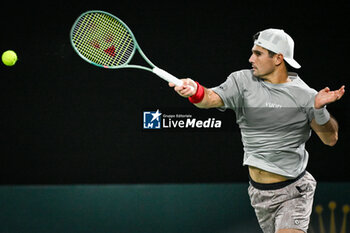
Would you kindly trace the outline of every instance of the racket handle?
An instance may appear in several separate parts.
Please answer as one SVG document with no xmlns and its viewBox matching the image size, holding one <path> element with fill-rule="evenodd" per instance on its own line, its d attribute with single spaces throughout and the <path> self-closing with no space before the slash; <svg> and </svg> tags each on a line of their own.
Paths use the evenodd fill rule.
<svg viewBox="0 0 350 233">
<path fill-rule="evenodd" d="M 183 85 L 183 81 L 177 78 L 164 70 L 161 69 L 157 67 L 155 67 L 152 69 L 153 73 L 154 73 L 163 79 L 169 82 L 173 83 L 177 86 L 179 86 Z"/>
</svg>

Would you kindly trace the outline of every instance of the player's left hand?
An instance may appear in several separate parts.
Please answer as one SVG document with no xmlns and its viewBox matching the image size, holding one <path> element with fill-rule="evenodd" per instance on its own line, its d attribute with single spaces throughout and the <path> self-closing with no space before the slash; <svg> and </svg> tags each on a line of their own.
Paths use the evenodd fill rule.
<svg viewBox="0 0 350 233">
<path fill-rule="evenodd" d="M 319 91 L 317 95 L 315 96 L 315 100 L 314 107 L 317 109 L 321 108 L 326 105 L 336 101 L 338 100 L 344 95 L 345 91 L 345 86 L 343 85 L 340 89 L 333 91 L 329 90 L 331 89 L 327 87 Z"/>
</svg>

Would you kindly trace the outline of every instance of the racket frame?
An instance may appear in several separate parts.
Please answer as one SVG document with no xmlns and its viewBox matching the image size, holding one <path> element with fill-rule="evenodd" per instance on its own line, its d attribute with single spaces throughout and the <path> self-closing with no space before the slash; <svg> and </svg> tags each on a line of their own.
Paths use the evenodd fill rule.
<svg viewBox="0 0 350 233">
<path fill-rule="evenodd" d="M 130 28 L 121 20 L 117 17 L 107 12 L 99 10 L 91 10 L 81 14 L 76 20 L 73 25 L 70 32 L 70 38 L 71 44 L 77 54 L 83 59 L 87 62 L 93 65 L 103 68 L 114 69 L 129 68 L 133 68 L 140 69 L 152 72 L 160 77 L 165 80 L 173 83 L 177 86 L 183 85 L 183 82 L 174 76 L 164 70 L 160 69 L 151 62 L 143 52 Z M 129 33 L 132 38 L 134 44 L 134 48 L 126 62 L 124 64 L 116 66 L 107 66 L 96 63 L 88 59 L 83 55 L 79 51 L 74 44 L 73 40 L 73 36 L 74 30 L 76 26 L 79 22 L 82 17 L 88 14 L 92 14 L 93 13 L 98 13 L 105 14 L 115 19 L 124 26 Z M 143 65 L 129 64 L 132 59 L 137 49 L 142 57 L 151 67 L 141 66 Z"/>
</svg>

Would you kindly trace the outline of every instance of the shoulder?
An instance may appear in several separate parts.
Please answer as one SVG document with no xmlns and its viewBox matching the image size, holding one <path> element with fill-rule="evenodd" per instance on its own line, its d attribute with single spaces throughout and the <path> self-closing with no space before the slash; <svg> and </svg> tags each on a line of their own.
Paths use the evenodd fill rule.
<svg viewBox="0 0 350 233">
<path fill-rule="evenodd" d="M 296 98 L 300 100 L 302 101 L 300 102 L 307 102 L 313 100 L 317 92 L 316 90 L 310 87 L 295 73 L 289 73 L 290 76 L 289 76 L 293 81 L 293 85 L 290 86 L 291 90 Z"/>
<path fill-rule="evenodd" d="M 289 73 L 289 77 L 293 80 L 293 84 L 292 87 L 293 87 L 300 92 L 301 92 L 313 95 L 317 93 L 318 92 L 314 89 L 308 86 L 298 75 L 299 74 L 293 73 Z"/>
<path fill-rule="evenodd" d="M 230 77 L 237 78 L 252 78 L 254 77 L 253 74 L 252 70 L 247 69 L 243 69 L 243 70 L 236 71 L 231 73 L 230 76 Z"/>
<path fill-rule="evenodd" d="M 254 82 L 258 82 L 258 78 L 257 78 L 253 75 L 253 71 L 248 69 L 245 69 L 237 71 L 231 73 L 228 78 L 229 79 L 230 79 L 238 84 L 245 86 L 246 85 Z"/>
</svg>

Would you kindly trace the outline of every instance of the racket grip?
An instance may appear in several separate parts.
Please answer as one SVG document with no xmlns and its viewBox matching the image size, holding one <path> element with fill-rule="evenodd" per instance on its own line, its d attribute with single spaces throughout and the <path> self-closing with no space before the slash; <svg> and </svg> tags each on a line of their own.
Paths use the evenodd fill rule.
<svg viewBox="0 0 350 233">
<path fill-rule="evenodd" d="M 164 70 L 161 69 L 157 67 L 155 67 L 152 69 L 153 73 L 154 73 L 160 77 L 168 82 L 174 83 L 176 86 L 180 86 L 183 85 L 183 81 L 177 78 Z"/>
</svg>

